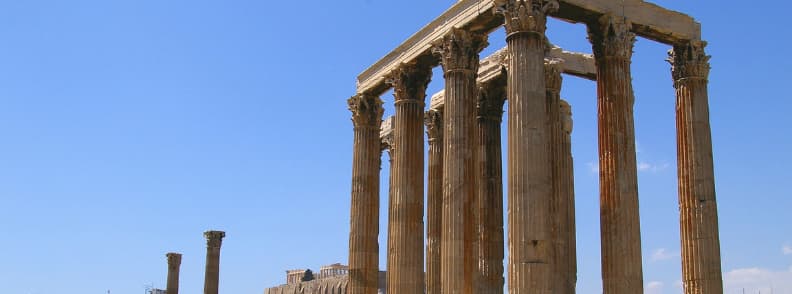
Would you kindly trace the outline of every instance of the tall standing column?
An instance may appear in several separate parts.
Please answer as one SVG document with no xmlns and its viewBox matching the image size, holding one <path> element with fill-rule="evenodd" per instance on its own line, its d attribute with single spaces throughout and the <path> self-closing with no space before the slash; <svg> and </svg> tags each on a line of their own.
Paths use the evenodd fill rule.
<svg viewBox="0 0 792 294">
<path fill-rule="evenodd" d="M 207 240 L 207 247 L 206 262 L 205 275 L 204 294 L 218 294 L 219 289 L 220 251 L 222 243 L 222 240 L 225 236 L 225 232 L 221 231 L 208 231 L 203 234 Z"/>
<path fill-rule="evenodd" d="M 477 158 L 478 177 L 477 184 L 478 188 L 477 197 L 479 223 L 479 262 L 478 262 L 480 277 L 477 293 L 494 294 L 503 293 L 504 279 L 504 269 L 503 265 L 504 251 L 503 194 L 501 138 L 501 125 L 503 114 L 503 108 L 506 97 L 506 78 L 505 74 L 499 78 L 480 86 L 477 108 L 477 131 L 478 143 Z"/>
<path fill-rule="evenodd" d="M 552 194 L 548 127 L 547 123 L 544 69 L 546 14 L 558 8 L 558 1 L 532 0 L 500 0 L 497 12 L 504 14 L 507 37 L 508 59 L 509 64 L 507 94 L 509 100 L 508 117 L 508 246 L 509 253 L 508 266 L 508 290 L 509 294 L 535 293 L 556 293 L 550 282 L 552 268 L 551 261 L 551 219 L 549 203 Z"/>
<path fill-rule="evenodd" d="M 592 43 L 597 67 L 599 160 L 600 182 L 601 237 L 603 289 L 603 294 L 642 293 L 643 289 L 638 191 L 633 110 L 634 96 L 632 87 L 630 66 L 635 36 L 631 31 L 631 25 L 621 18 L 613 16 L 603 16 L 598 23 L 589 25 L 589 38 Z"/>
<path fill-rule="evenodd" d="M 352 120 L 354 128 L 354 144 L 352 178 L 350 231 L 349 248 L 349 294 L 376 294 L 378 289 L 379 259 L 378 235 L 379 231 L 379 178 L 381 163 L 381 151 L 380 130 L 383 112 L 382 103 L 379 97 L 363 94 L 351 97 L 348 101 L 349 108 L 352 113 Z"/>
<path fill-rule="evenodd" d="M 676 93 L 678 172 L 683 278 L 685 293 L 723 293 L 723 287 L 720 254 L 719 233 L 717 207 L 715 191 L 711 133 L 709 117 L 708 94 L 709 57 L 704 53 L 705 41 L 693 41 L 686 44 L 676 45 L 671 53 L 672 69 Z"/>
<path fill-rule="evenodd" d="M 563 194 L 563 159 L 565 155 L 561 147 L 563 137 L 561 116 L 560 95 L 562 80 L 560 62 L 556 60 L 550 60 L 545 63 L 546 108 L 549 137 L 549 145 L 551 157 L 550 170 L 551 168 L 552 196 L 550 202 L 551 223 L 552 257 L 552 289 L 557 289 L 558 293 L 564 293 L 564 284 L 567 278 L 566 265 L 567 261 L 565 235 L 566 200 Z"/>
<path fill-rule="evenodd" d="M 575 209 L 574 176 L 573 159 L 571 149 L 571 133 L 573 128 L 573 124 L 571 107 L 566 101 L 561 100 L 560 108 L 561 116 L 561 126 L 562 130 L 561 143 L 559 147 L 561 151 L 560 174 L 560 188 L 562 201 L 565 205 L 563 208 L 562 220 L 560 228 L 562 241 L 566 244 L 565 250 L 561 252 L 564 257 L 564 284 L 560 293 L 576 293 L 577 274 L 576 231 Z"/>
<path fill-rule="evenodd" d="M 486 35 L 459 29 L 453 29 L 450 33 L 442 39 L 434 51 L 441 56 L 445 80 L 444 132 L 443 179 L 443 211 L 442 221 L 443 229 L 441 247 L 441 289 L 444 294 L 465 294 L 474 292 L 473 281 L 478 259 L 474 249 L 475 233 L 472 204 L 476 193 L 475 180 L 476 124 L 475 120 L 477 95 L 476 79 L 479 62 L 479 53 L 486 45 Z"/>
<path fill-rule="evenodd" d="M 168 270 L 167 279 L 166 290 L 168 294 L 178 294 L 179 288 L 179 278 L 182 255 L 178 253 L 168 253 L 166 254 L 168 265 Z"/>
<path fill-rule="evenodd" d="M 429 110 L 425 115 L 426 132 L 428 139 L 428 166 L 427 189 L 427 236 L 426 259 L 426 294 L 441 294 L 441 257 L 442 215 L 443 189 L 442 185 L 443 175 L 443 116 L 441 110 Z"/>
<path fill-rule="evenodd" d="M 424 155 L 423 124 L 425 91 L 431 77 L 431 66 L 415 62 L 402 65 L 391 74 L 387 82 L 394 87 L 395 107 L 393 172 L 392 176 L 393 192 L 390 199 L 388 231 L 387 280 L 388 293 L 418 294 L 424 292 L 424 264 L 423 260 L 424 236 L 423 212 L 424 208 Z"/>
</svg>

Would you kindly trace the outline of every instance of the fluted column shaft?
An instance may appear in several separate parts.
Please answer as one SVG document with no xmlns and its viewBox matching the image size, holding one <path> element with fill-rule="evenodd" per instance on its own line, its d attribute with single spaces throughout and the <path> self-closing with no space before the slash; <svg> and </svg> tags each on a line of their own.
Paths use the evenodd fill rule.
<svg viewBox="0 0 792 294">
<path fill-rule="evenodd" d="M 560 229 L 562 241 L 566 246 L 561 250 L 564 273 L 562 278 L 563 285 L 559 293 L 576 293 L 577 271 L 576 233 L 575 210 L 574 177 L 573 159 L 571 149 L 571 134 L 573 126 L 571 107 L 566 101 L 561 100 L 560 107 L 561 115 L 560 115 L 562 135 L 559 148 L 561 154 L 559 180 L 560 194 L 563 202 Z"/>
<path fill-rule="evenodd" d="M 551 280 L 553 284 L 552 289 L 557 289 L 558 293 L 562 293 L 567 276 L 567 250 L 565 225 L 567 208 L 562 182 L 564 174 L 562 165 L 564 154 L 561 147 L 563 138 L 561 117 L 560 94 L 562 81 L 560 61 L 552 60 L 545 64 L 546 108 L 549 137 L 549 145 L 551 157 L 551 162 L 550 166 L 552 186 L 552 196 L 550 201 L 552 254 L 552 264 L 553 268 Z"/>
<path fill-rule="evenodd" d="M 472 216 L 476 190 L 475 186 L 476 174 L 475 170 L 476 134 L 476 125 L 475 121 L 477 96 L 476 77 L 479 61 L 479 53 L 486 44 L 486 35 L 471 32 L 454 28 L 441 42 L 435 50 L 441 56 L 445 80 L 444 132 L 443 169 L 443 210 L 442 223 L 443 229 L 441 247 L 441 290 L 443 294 L 468 294 L 474 291 L 474 275 L 478 258 L 475 249 L 475 220 Z"/>
<path fill-rule="evenodd" d="M 379 231 L 379 176 L 381 164 L 381 149 L 380 132 L 383 110 L 381 100 L 377 97 L 361 94 L 348 99 L 348 104 L 351 111 L 354 128 L 354 146 L 352 176 L 351 207 L 349 250 L 349 294 L 376 294 L 378 289 L 379 257 L 378 235 Z"/>
<path fill-rule="evenodd" d="M 425 113 L 426 130 L 428 138 L 428 166 L 427 189 L 427 236 L 426 259 L 426 294 L 441 294 L 441 240 L 442 236 L 443 170 L 443 118 L 442 111 L 438 110 L 431 110 Z"/>
<path fill-rule="evenodd" d="M 207 249 L 206 260 L 205 275 L 204 294 L 218 294 L 219 288 L 219 271 L 220 251 L 222 243 L 222 240 L 225 236 L 225 232 L 219 231 L 208 231 L 203 234 L 207 240 Z"/>
<path fill-rule="evenodd" d="M 635 36 L 630 30 L 631 25 L 618 17 L 603 16 L 597 24 L 589 25 L 589 34 L 593 47 L 597 68 L 599 160 L 600 182 L 601 237 L 603 288 L 604 294 L 643 293 L 639 207 L 633 110 L 634 94 L 632 89 L 630 64 Z"/>
<path fill-rule="evenodd" d="M 546 13 L 557 8 L 557 1 L 531 1 L 509 0 L 503 1 L 499 10 L 505 17 L 509 65 L 507 95 L 509 100 L 508 117 L 508 246 L 509 253 L 508 266 L 508 292 L 512 294 L 535 293 L 556 293 L 550 280 L 552 271 L 551 224 L 551 219 L 549 202 L 552 194 L 547 113 L 544 73 L 544 53 L 547 45 L 544 34 L 546 27 Z"/>
<path fill-rule="evenodd" d="M 166 254 L 168 265 L 167 282 L 166 286 L 166 290 L 168 294 L 178 294 L 179 288 L 179 284 L 180 266 L 182 258 L 182 255 L 177 253 L 168 253 Z"/>
<path fill-rule="evenodd" d="M 704 53 L 705 42 L 696 41 L 675 46 L 671 54 L 671 61 L 673 65 L 673 76 L 676 93 L 678 173 L 680 216 L 680 228 L 682 248 L 682 261 L 684 293 L 693 294 L 719 294 L 723 292 L 717 207 L 715 191 L 711 133 L 709 118 L 708 93 L 709 57 Z"/>
<path fill-rule="evenodd" d="M 395 112 L 392 181 L 393 188 L 389 206 L 387 273 L 387 281 L 388 293 L 424 293 L 424 263 L 423 259 L 424 235 L 423 213 L 424 207 L 424 153 L 423 126 L 425 90 L 431 78 L 431 67 L 418 63 L 403 64 L 391 74 L 388 81 L 394 88 Z"/>
<path fill-rule="evenodd" d="M 498 294 L 503 293 L 504 279 L 504 269 L 503 265 L 504 251 L 503 194 L 501 138 L 501 125 L 506 94 L 506 78 L 504 74 L 502 77 L 480 86 L 477 112 L 478 125 L 477 129 L 478 145 L 477 157 L 478 181 L 477 203 L 478 219 L 479 254 L 478 271 L 480 276 L 477 293 L 490 294 Z"/>
</svg>

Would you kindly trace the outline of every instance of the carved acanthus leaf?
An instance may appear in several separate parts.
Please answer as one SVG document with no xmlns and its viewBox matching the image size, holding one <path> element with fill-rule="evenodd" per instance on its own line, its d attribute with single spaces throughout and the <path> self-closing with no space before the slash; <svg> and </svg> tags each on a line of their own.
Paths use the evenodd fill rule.
<svg viewBox="0 0 792 294">
<path fill-rule="evenodd" d="M 431 79 L 432 74 L 431 65 L 415 62 L 403 64 L 388 75 L 386 82 L 393 87 L 395 100 L 396 102 L 408 100 L 413 101 L 419 101 L 423 103 L 426 96 L 426 89 Z"/>
<path fill-rule="evenodd" d="M 560 102 L 560 106 L 562 126 L 563 131 L 568 134 L 572 133 L 573 127 L 573 122 L 571 106 L 568 102 L 562 99 Z"/>
<path fill-rule="evenodd" d="M 669 53 L 669 61 L 672 66 L 672 72 L 675 83 L 687 79 L 708 79 L 710 68 L 710 56 L 706 55 L 705 49 L 707 42 L 698 40 L 696 41 L 691 41 L 685 44 L 675 46 Z"/>
<path fill-rule="evenodd" d="M 479 85 L 479 93 L 477 103 L 477 115 L 478 119 L 488 120 L 500 122 L 503 116 L 503 108 L 506 98 L 506 90 L 507 76 L 505 67 L 501 67 L 502 73 L 499 78 L 493 80 Z"/>
<path fill-rule="evenodd" d="M 545 86 L 548 91 L 552 91 L 557 94 L 560 93 L 563 79 L 562 74 L 563 69 L 562 66 L 563 61 L 555 59 L 550 60 L 545 62 L 544 68 L 545 80 Z"/>
<path fill-rule="evenodd" d="M 426 126 L 426 132 L 430 143 L 442 140 L 443 132 L 443 116 L 442 111 L 438 110 L 430 110 L 425 113 L 424 121 Z"/>
<path fill-rule="evenodd" d="M 508 35 L 526 32 L 538 33 L 543 35 L 546 29 L 547 14 L 558 10 L 560 6 L 557 0 L 496 0 L 495 6 L 495 13 L 500 14 L 504 16 L 504 25 Z"/>
<path fill-rule="evenodd" d="M 461 29 L 453 28 L 450 33 L 433 46 L 433 53 L 440 56 L 443 68 L 446 73 L 454 71 L 464 71 L 475 74 L 479 66 L 479 52 L 488 45 L 487 39 L 487 35 L 468 31 Z"/>
<path fill-rule="evenodd" d="M 589 39 L 593 46 L 594 55 L 596 59 L 607 58 L 616 58 L 631 59 L 633 51 L 633 47 L 636 40 L 636 35 L 631 30 L 633 25 L 624 18 L 610 15 L 604 15 L 599 19 L 598 23 L 589 25 L 588 30 Z"/>
<path fill-rule="evenodd" d="M 347 99 L 349 109 L 352 113 L 352 120 L 355 128 L 379 128 L 381 123 L 384 110 L 382 106 L 382 100 L 378 97 L 365 94 L 360 94 Z"/>
</svg>

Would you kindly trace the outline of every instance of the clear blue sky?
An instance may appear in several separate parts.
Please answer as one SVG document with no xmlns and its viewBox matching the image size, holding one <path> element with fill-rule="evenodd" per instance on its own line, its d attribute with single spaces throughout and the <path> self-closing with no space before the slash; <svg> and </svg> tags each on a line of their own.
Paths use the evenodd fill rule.
<svg viewBox="0 0 792 294">
<path fill-rule="evenodd" d="M 352 127 L 345 99 L 355 93 L 355 76 L 456 1 L 276 1 L 30 0 L 0 1 L 0 191 L 0 292 L 24 294 L 142 293 L 146 284 L 164 288 L 167 251 L 183 252 L 181 287 L 183 293 L 202 292 L 206 229 L 227 230 L 221 261 L 221 293 L 261 293 L 264 288 L 284 282 L 284 270 L 346 261 L 351 173 Z M 662 1 L 655 3 L 692 15 L 703 23 L 703 33 L 713 57 L 710 90 L 711 115 L 724 268 L 730 293 L 741 287 L 775 287 L 775 293 L 792 293 L 792 199 L 789 188 L 792 145 L 790 83 L 789 33 L 783 23 L 792 5 L 780 0 L 751 4 L 741 1 Z M 647 293 L 679 293 L 680 268 L 673 90 L 664 46 L 641 38 L 636 45 L 633 67 L 642 229 Z M 597 293 L 600 289 L 595 84 L 568 76 L 561 94 L 573 104 L 575 127 L 573 136 L 577 203 L 580 293 Z M 570 50 L 591 52 L 583 26 L 552 21 L 548 33 L 552 41 Z M 489 52 L 504 45 L 502 30 L 491 35 Z M 442 89 L 442 78 L 437 74 L 429 90 Z M 383 208 L 381 250 L 385 250 L 385 212 Z M 388 168 L 385 164 L 382 175 L 384 204 Z M 392 97 L 386 93 L 387 113 L 392 114 Z"/>
</svg>

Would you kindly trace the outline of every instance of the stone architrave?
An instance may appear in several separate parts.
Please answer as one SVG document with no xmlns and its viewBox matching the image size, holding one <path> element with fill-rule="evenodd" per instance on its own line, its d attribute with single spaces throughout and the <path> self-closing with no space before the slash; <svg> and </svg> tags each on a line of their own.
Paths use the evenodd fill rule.
<svg viewBox="0 0 792 294">
<path fill-rule="evenodd" d="M 203 234 L 207 240 L 207 248 L 205 274 L 204 294 L 218 294 L 219 288 L 220 253 L 223 238 L 225 237 L 225 232 L 221 231 L 207 231 Z"/>
<path fill-rule="evenodd" d="M 631 31 L 631 24 L 619 17 L 606 15 L 600 18 L 597 24 L 589 24 L 589 38 L 592 43 L 597 67 L 599 161 L 600 185 L 601 237 L 603 294 L 622 294 L 643 293 L 643 287 L 639 209 L 633 109 L 634 101 L 630 66 L 635 36 Z"/>
<path fill-rule="evenodd" d="M 477 149 L 478 188 L 477 197 L 479 252 L 478 269 L 479 273 L 477 293 L 499 294 L 503 293 L 504 281 L 504 269 L 503 265 L 504 251 L 503 196 L 501 130 L 504 103 L 506 98 L 506 74 L 502 74 L 497 78 L 479 86 L 479 98 L 477 106 L 477 136 L 478 142 Z"/>
<path fill-rule="evenodd" d="M 427 188 L 427 234 L 426 257 L 426 294 L 441 294 L 441 243 L 442 235 L 443 173 L 443 117 L 442 110 L 429 110 L 425 115 L 426 132 L 428 139 L 428 165 Z"/>
<path fill-rule="evenodd" d="M 168 264 L 168 270 L 167 277 L 166 290 L 168 294 L 178 294 L 179 288 L 179 282 L 180 268 L 182 257 L 182 255 L 178 253 L 167 253 L 166 256 Z"/>
<path fill-rule="evenodd" d="M 535 293 L 557 293 L 550 281 L 552 268 L 551 219 L 549 203 L 552 194 L 548 127 L 547 122 L 544 71 L 544 60 L 547 41 L 545 37 L 547 14 L 558 9 L 558 1 L 532 0 L 498 0 L 496 4 L 496 13 L 502 14 L 507 35 L 508 59 L 508 72 L 507 95 L 509 100 L 508 115 L 508 250 L 508 292 L 512 294 Z"/>
<path fill-rule="evenodd" d="M 378 289 L 379 257 L 378 235 L 379 231 L 379 176 L 381 165 L 381 151 L 380 130 L 383 112 L 382 101 L 377 97 L 364 94 L 360 94 L 348 99 L 348 105 L 351 112 L 354 129 L 354 144 L 352 178 L 350 231 L 349 248 L 349 294 L 376 294 Z"/>
<path fill-rule="evenodd" d="M 423 125 L 426 88 L 431 78 L 431 67 L 426 63 L 413 62 L 397 68 L 390 76 L 388 82 L 394 88 L 395 108 L 395 117 L 393 133 L 393 141 L 392 193 L 389 203 L 387 266 L 388 293 L 418 294 L 424 292 L 424 262 L 423 258 L 424 238 L 424 224 L 423 220 L 424 202 L 424 144 Z"/>
<path fill-rule="evenodd" d="M 553 269 L 551 275 L 552 289 L 557 289 L 558 293 L 564 293 L 564 281 L 568 278 L 565 265 L 567 257 L 566 253 L 565 232 L 562 226 L 565 221 L 567 207 L 563 193 L 563 171 L 562 162 L 565 155 L 561 147 L 563 136 L 561 114 L 560 95 L 562 80 L 560 60 L 551 60 L 545 63 L 546 105 L 549 136 L 549 145 L 551 157 L 551 164 L 552 196 L 550 202 L 551 224 L 550 224 L 552 244 L 552 265 Z"/>
<path fill-rule="evenodd" d="M 670 53 L 670 59 L 676 93 L 678 171 L 681 245 L 684 294 L 696 294 L 700 293 L 715 294 L 723 293 L 723 286 L 721 265 L 718 218 L 714 178 L 711 131 L 710 127 L 707 84 L 710 69 L 709 58 L 704 51 L 705 41 L 692 41 L 686 44 L 676 45 Z"/>
<path fill-rule="evenodd" d="M 443 210 L 442 223 L 443 229 L 441 247 L 441 290 L 443 294 L 461 294 L 474 292 L 474 281 L 478 259 L 476 247 L 475 221 L 473 217 L 476 191 L 475 183 L 476 123 L 475 119 L 477 95 L 476 77 L 479 64 L 479 53 L 487 44 L 486 35 L 461 29 L 452 29 L 435 47 L 434 52 L 440 56 L 445 78 L 445 97 L 443 132 L 444 141 L 443 162 Z"/>
<path fill-rule="evenodd" d="M 566 101 L 561 100 L 560 110 L 561 112 L 561 126 L 562 130 L 561 143 L 559 147 L 562 155 L 560 165 L 560 185 L 562 201 L 566 207 L 562 207 L 563 212 L 560 227 L 562 241 L 566 244 L 565 251 L 560 252 L 564 257 L 563 269 L 565 270 L 563 283 L 563 287 L 559 293 L 576 293 L 577 273 L 576 230 L 575 209 L 574 176 L 573 159 L 571 149 L 571 133 L 573 129 L 573 123 L 571 106 Z"/>
</svg>

